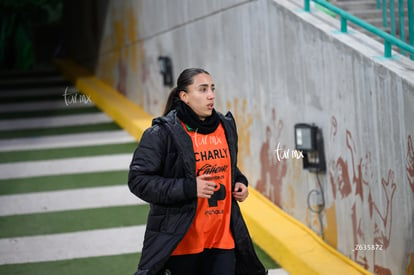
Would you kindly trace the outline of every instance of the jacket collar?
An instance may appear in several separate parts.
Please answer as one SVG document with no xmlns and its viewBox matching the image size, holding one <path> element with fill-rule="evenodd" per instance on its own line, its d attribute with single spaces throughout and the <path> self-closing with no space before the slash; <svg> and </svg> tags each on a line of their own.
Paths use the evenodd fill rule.
<svg viewBox="0 0 414 275">
<path fill-rule="evenodd" d="M 177 116 L 176 112 L 177 111 L 173 110 L 165 116 L 158 117 L 152 120 L 152 125 L 164 125 L 169 131 L 173 137 L 174 141 L 177 145 L 180 151 L 184 152 L 190 149 L 193 154 L 185 154 L 184 160 L 187 171 L 195 171 L 195 159 L 193 149 L 193 145 L 190 137 L 182 126 L 181 122 Z M 238 141 L 236 127 L 233 115 L 229 112 L 225 115 L 219 112 L 217 112 L 218 115 L 225 131 L 226 136 L 229 149 L 232 166 L 233 171 L 237 162 L 237 152 L 238 150 L 237 139 Z"/>
</svg>

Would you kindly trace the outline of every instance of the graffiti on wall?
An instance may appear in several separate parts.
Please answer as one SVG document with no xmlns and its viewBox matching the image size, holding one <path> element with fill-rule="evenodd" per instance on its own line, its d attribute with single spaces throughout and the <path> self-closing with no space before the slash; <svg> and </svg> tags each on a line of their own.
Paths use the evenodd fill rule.
<svg viewBox="0 0 414 275">
<path fill-rule="evenodd" d="M 366 269 L 372 271 L 376 274 L 392 274 L 390 269 L 377 263 L 376 258 L 380 253 L 384 253 L 390 244 L 392 227 L 392 212 L 393 200 L 397 185 L 395 181 L 393 169 L 388 169 L 387 175 L 381 178 L 380 184 L 374 177 L 371 151 L 365 152 L 361 154 L 357 149 L 352 134 L 350 130 L 346 130 L 345 137 L 345 142 L 346 154 L 341 154 L 335 158 L 330 160 L 328 165 L 329 181 L 329 188 L 331 192 L 326 194 L 332 198 L 332 203 L 326 208 L 326 213 L 333 209 L 340 210 L 340 215 L 335 214 L 330 216 L 326 215 L 326 227 L 339 223 L 337 226 L 338 236 L 343 236 L 347 233 L 352 232 L 352 247 L 338 240 L 338 248 L 343 250 L 348 256 L 351 248 L 351 258 Z M 333 117 L 331 121 L 331 143 L 338 132 L 336 119 Z M 376 192 L 372 191 L 376 188 Z"/>
<path fill-rule="evenodd" d="M 399 245 L 400 240 L 392 241 L 396 237 L 397 225 L 401 222 L 393 220 L 393 210 L 397 205 L 396 192 L 405 192 L 404 188 L 414 195 L 414 148 L 411 134 L 408 138 L 404 180 L 408 181 L 405 187 L 400 184 L 401 179 L 393 166 L 378 168 L 375 154 L 356 143 L 355 133 L 348 129 L 341 129 L 335 117 L 332 117 L 328 143 L 329 151 L 327 158 L 327 172 L 323 186 L 326 190 L 325 195 L 327 202 L 322 219 L 318 219 L 317 215 L 308 211 L 304 217 L 311 228 L 319 228 L 322 223 L 325 241 L 359 264 L 366 269 L 376 274 L 392 275 L 400 272 L 394 261 L 389 257 L 392 252 L 391 244 L 395 247 Z M 295 186 L 303 181 L 303 172 L 301 160 L 283 161 L 278 161 L 275 156 L 275 149 L 278 145 L 284 148 L 282 136 L 285 126 L 283 120 L 276 115 L 276 110 L 272 109 L 271 119 L 264 129 L 264 140 L 260 148 L 260 174 L 256 185 L 256 189 L 285 211 L 297 217 L 301 217 L 303 205 L 295 205 L 295 191 L 301 190 Z M 406 275 L 413 275 L 414 263 L 414 244 L 405 253 L 405 261 L 402 267 Z M 296 192 L 299 198 L 304 195 Z"/>
<path fill-rule="evenodd" d="M 267 126 L 265 131 L 266 141 L 261 145 L 260 156 L 261 169 L 260 178 L 256 185 L 256 189 L 277 205 L 281 207 L 281 196 L 283 179 L 287 173 L 287 161 L 278 161 L 275 156 L 275 148 L 277 148 L 280 143 L 280 137 L 284 127 L 283 121 L 281 119 L 277 120 L 275 109 L 272 109 L 271 124 Z M 287 146 L 281 145 L 282 150 Z"/>
<path fill-rule="evenodd" d="M 138 39 L 137 20 L 136 16 L 137 10 L 127 2 L 121 2 L 117 5 L 113 5 L 107 20 L 110 21 L 105 23 L 108 26 L 107 35 L 103 37 L 100 47 L 102 49 L 100 55 L 97 71 L 97 75 L 105 82 L 113 87 L 123 95 L 127 95 L 128 79 L 137 73 L 140 56 L 140 48 L 136 46 Z"/>
<path fill-rule="evenodd" d="M 413 197 L 414 195 L 414 148 L 413 144 L 412 137 L 410 134 L 408 137 L 407 147 L 406 166 L 406 172 L 408 183 L 412 192 Z M 414 273 L 414 244 L 412 244 L 411 251 L 409 251 L 407 268 L 406 269 L 406 275 L 413 275 Z M 414 213 L 411 215 L 413 216 L 412 221 L 413 221 L 411 225 L 411 234 L 414 234 Z M 414 201 L 414 196 L 413 199 Z"/>
<path fill-rule="evenodd" d="M 411 190 L 413 193 L 414 195 L 414 148 L 411 135 L 409 135 L 408 138 L 408 143 L 407 147 L 408 147 L 407 151 L 406 164 L 406 169 L 408 182 L 411 188 Z"/>
<path fill-rule="evenodd" d="M 243 156 L 244 159 L 251 155 L 250 150 L 250 146 L 245 146 L 250 144 L 251 135 L 250 132 L 250 128 L 253 122 L 253 119 L 252 115 L 248 115 L 247 110 L 247 102 L 245 98 L 240 101 L 237 97 L 232 105 L 232 102 L 227 102 L 227 110 L 233 110 L 233 114 L 237 123 L 238 133 L 239 153 L 238 151 L 239 156 Z M 242 160 L 239 158 L 238 165 L 241 171 L 246 171 Z"/>
</svg>

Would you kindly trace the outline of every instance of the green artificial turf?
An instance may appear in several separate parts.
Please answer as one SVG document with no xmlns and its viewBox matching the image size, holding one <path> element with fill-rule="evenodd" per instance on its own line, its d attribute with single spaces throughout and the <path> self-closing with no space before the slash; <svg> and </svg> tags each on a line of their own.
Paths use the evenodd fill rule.
<svg viewBox="0 0 414 275">
<path fill-rule="evenodd" d="M 0 238 L 9 238 L 23 236 L 29 236 L 70 232 L 117 227 L 121 227 L 145 224 L 149 209 L 149 204 L 142 205 L 110 207 L 76 210 L 54 212 L 30 214 L 7 216 L 0 217 Z"/>
<path fill-rule="evenodd" d="M 26 193 L 69 189 L 116 185 L 127 185 L 128 170 L 121 170 L 119 171 L 98 172 L 77 174 L 70 174 L 24 178 L 0 180 L 0 195 L 6 195 Z"/>
<path fill-rule="evenodd" d="M 0 265 L 0 274 L 21 275 L 25 274 L 38 275 L 52 274 L 67 275 L 92 275 L 96 274 L 103 275 L 132 275 L 136 270 L 141 254 L 139 253 L 131 253 L 127 254 L 110 256 L 92 257 L 87 258 L 66 260 L 32 263 L 18 264 Z M 271 269 L 280 268 L 278 264 L 268 257 L 266 254 L 256 247 L 256 251 L 260 259 L 267 269 Z"/>
<path fill-rule="evenodd" d="M 95 257 L 67 260 L 45 262 L 33 263 L 18 264 L 0 265 L 0 274 L 9 275 L 21 275 L 25 274 L 36 275 L 95 275 L 132 275 L 136 270 L 140 256 L 140 253 L 134 253 L 132 254 L 127 254 L 111 256 Z"/>
<path fill-rule="evenodd" d="M 59 135 L 81 133 L 94 132 L 101 131 L 118 130 L 122 129 L 114 122 L 110 122 L 106 123 L 103 123 L 87 125 L 80 125 L 60 127 L 54 127 L 38 129 L 13 130 L 11 131 L 0 131 L 0 139 L 7 139 L 27 137 L 34 137 L 52 135 Z"/>
<path fill-rule="evenodd" d="M 107 155 L 125 153 L 130 153 L 132 159 L 132 154 L 137 146 L 137 142 L 129 142 L 131 143 L 112 144 L 89 146 L 84 146 L 63 148 L 43 149 L 30 150 L 18 151 L 12 151 L 0 152 L 0 163 L 8 163 L 26 161 L 48 160 L 53 159 L 58 159 L 78 157 L 96 156 L 103 155 Z"/>
<path fill-rule="evenodd" d="M 98 113 L 102 111 L 97 108 L 98 107 L 92 106 L 86 106 L 88 107 L 76 108 L 68 108 L 53 110 L 30 111 L 24 112 L 21 111 L 17 112 L 12 112 L 0 113 L 0 119 L 13 119 L 24 118 L 47 117 L 52 117 L 68 115 L 84 114 L 91 113 Z"/>
</svg>

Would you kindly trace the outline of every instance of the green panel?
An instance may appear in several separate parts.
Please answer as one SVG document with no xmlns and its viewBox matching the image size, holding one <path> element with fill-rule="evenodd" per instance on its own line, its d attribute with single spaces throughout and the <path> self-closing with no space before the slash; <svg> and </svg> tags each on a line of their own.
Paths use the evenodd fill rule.
<svg viewBox="0 0 414 275">
<path fill-rule="evenodd" d="M 109 122 L 107 123 L 103 123 L 87 125 L 72 126 L 58 127 L 54 127 L 42 129 L 30 129 L 22 130 L 4 131 L 0 131 L 0 139 L 6 139 L 28 137 L 34 137 L 52 135 L 59 135 L 80 133 L 95 132 L 102 131 L 117 130 L 122 129 L 114 122 Z"/>
<path fill-rule="evenodd" d="M 130 143 L 113 144 L 103 145 L 89 146 L 71 147 L 65 148 L 43 149 L 32 150 L 22 151 L 16 151 L 0 152 L 0 163 L 8 163 L 24 161 L 32 161 L 43 160 L 58 159 L 78 157 L 96 156 L 103 155 L 107 155 L 125 153 L 131 153 L 131 157 L 132 159 L 132 154 L 137 146 L 137 142 Z"/>
<path fill-rule="evenodd" d="M 5 265 L 0 265 L 0 274 L 21 275 L 25 274 L 38 275 L 53 274 L 66 275 L 95 274 L 104 275 L 127 274 L 133 274 L 136 270 L 141 254 L 139 253 L 130 253 L 132 254 L 127 254 L 111 256 L 93 257 L 81 259 L 66 260 L 46 262 Z M 272 269 L 279 268 L 279 266 L 265 254 L 257 251 L 260 259 L 267 269 Z"/>
<path fill-rule="evenodd" d="M 258 257 L 266 268 L 267 269 L 272 269 L 281 268 L 278 264 L 258 246 L 255 244 L 254 243 L 254 247 Z"/>
<path fill-rule="evenodd" d="M 14 179 L 0 180 L 0 195 L 5 195 L 38 192 L 59 190 L 92 187 L 118 185 L 127 185 L 128 170 L 122 170 L 120 171 L 97 172 L 91 173 L 71 174 L 48 176 Z"/>
<path fill-rule="evenodd" d="M 29 118 L 42 117 L 51 117 L 67 115 L 71 115 L 91 113 L 97 113 L 102 111 L 97 108 L 98 107 L 93 106 L 92 107 L 72 108 L 67 108 L 55 110 L 30 111 L 26 112 L 19 111 L 19 112 L 0 113 L 0 119 L 9 119 L 26 118 L 31 117 Z"/>
<path fill-rule="evenodd" d="M 17 215 L 0 217 L 0 238 L 6 238 L 50 234 L 70 232 L 117 227 L 121 227 L 139 225 L 145 224 L 149 209 L 149 204 L 143 205 L 125 206 L 78 210 L 53 212 L 47 213 L 33 214 Z"/>
<path fill-rule="evenodd" d="M 133 254 L 128 254 L 112 256 L 96 257 L 68 260 L 55 261 L 35 263 L 0 265 L 0 274 L 9 275 L 21 275 L 25 274 L 36 275 L 50 275 L 54 274 L 63 275 L 93 275 L 97 274 L 102 275 L 133 274 L 136 270 L 140 256 L 140 253 L 135 253 Z"/>
</svg>

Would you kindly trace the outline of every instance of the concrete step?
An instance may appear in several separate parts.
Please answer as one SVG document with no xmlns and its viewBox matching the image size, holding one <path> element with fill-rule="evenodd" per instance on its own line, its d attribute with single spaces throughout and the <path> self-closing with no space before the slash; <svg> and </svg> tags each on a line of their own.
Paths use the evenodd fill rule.
<svg viewBox="0 0 414 275">
<path fill-rule="evenodd" d="M 371 18 L 373 19 L 365 20 L 365 21 L 389 33 L 391 33 L 391 22 L 389 18 L 388 17 L 387 23 L 387 27 L 384 28 L 383 25 L 383 19 L 381 18 Z M 407 17 L 404 21 L 405 34 L 408 34 L 408 19 Z M 399 29 L 400 29 L 399 25 L 399 21 L 397 20 L 395 23 L 395 25 L 397 33 L 399 33 Z"/>
<path fill-rule="evenodd" d="M 350 26 L 353 28 L 357 29 L 363 33 L 374 38 L 379 41 L 380 41 L 384 40 L 373 34 L 367 30 L 352 23 L 349 23 L 349 27 Z M 379 27 L 378 28 L 390 34 L 391 34 L 391 29 L 389 25 L 385 28 L 382 27 L 382 23 L 380 26 L 379 24 L 375 26 Z M 406 36 L 406 41 L 408 41 L 408 27 L 407 25 L 404 29 L 404 32 Z M 400 27 L 396 26 L 396 30 L 397 38 L 399 38 L 400 40 L 399 33 L 399 28 Z M 369 23 L 373 25 L 375 24 L 368 22 Z"/>
<path fill-rule="evenodd" d="M 62 87 L 59 86 L 55 87 L 45 87 L 35 88 L 23 89 L 15 90 L 11 89 L 7 90 L 1 90 L 0 93 L 0 102 L 7 101 L 8 99 L 15 98 L 21 98 L 23 102 L 27 97 L 38 97 L 51 96 L 62 95 L 62 99 L 66 88 L 70 91 L 75 91 L 75 88 L 72 86 L 66 87 Z"/>
<path fill-rule="evenodd" d="M 330 2 L 336 5 L 338 3 L 348 3 L 353 4 L 357 2 L 366 2 L 375 3 L 376 6 L 376 0 L 332 0 Z M 394 0 L 395 6 L 399 6 L 398 5 L 399 0 Z M 387 0 L 387 6 L 389 6 L 389 4 L 390 0 Z M 382 1 L 380 4 L 381 8 L 382 6 Z"/>
<path fill-rule="evenodd" d="M 59 71 L 58 71 L 54 68 L 45 68 L 41 69 L 32 70 L 20 71 L 0 71 L 0 80 L 2 79 L 23 78 L 27 78 L 29 77 L 36 78 L 48 76 L 59 76 L 61 75 Z"/>
<path fill-rule="evenodd" d="M 375 16 L 378 12 L 382 17 L 382 5 L 378 10 L 376 6 L 376 1 L 374 0 L 340 0 L 332 3 L 334 4 L 334 5 L 346 11 L 348 11 L 352 13 L 352 14 L 357 13 L 367 14 L 369 17 L 371 13 L 375 14 L 372 16 Z M 399 8 L 398 0 L 396 0 L 394 5 L 396 16 L 398 16 Z M 404 8 L 404 14 L 407 15 L 408 13 L 408 9 L 405 3 Z M 387 12 L 388 16 L 390 13 L 390 9 L 389 4 L 388 2 L 387 8 Z"/>
<path fill-rule="evenodd" d="M 333 4 L 346 11 L 374 26 L 388 33 L 391 33 L 390 21 L 390 17 L 391 11 L 388 4 L 387 15 L 387 21 L 388 25 L 385 29 L 383 26 L 383 20 L 382 9 L 376 9 L 376 0 L 337 0 Z M 367 35 L 382 43 L 383 39 L 360 27 L 350 22 L 349 25 L 354 28 L 357 29 Z M 398 0 L 395 0 L 395 7 L 396 31 L 397 37 L 399 34 L 399 19 Z M 404 6 L 404 12 L 405 16 L 404 21 L 405 33 L 408 37 L 408 9 Z"/>
<path fill-rule="evenodd" d="M 352 13 L 353 15 L 363 19 L 378 18 L 382 18 L 382 10 L 374 9 L 369 9 L 365 10 L 356 10 L 352 11 Z M 397 8 L 395 11 L 395 17 L 397 18 L 399 17 L 399 13 Z M 389 17 L 391 13 L 389 9 L 387 11 L 387 17 Z M 408 10 L 406 9 L 404 9 L 404 14 L 407 15 Z"/>
<path fill-rule="evenodd" d="M 382 16 L 377 18 L 373 18 L 369 20 L 369 22 L 378 23 L 380 23 L 382 26 L 383 20 Z M 408 18 L 406 18 L 408 17 L 404 18 L 404 26 L 407 26 L 408 28 Z M 387 17 L 387 22 L 389 25 L 391 21 L 390 17 Z M 397 23 L 399 22 L 399 18 L 397 18 L 399 17 L 395 18 L 395 22 Z"/>
<path fill-rule="evenodd" d="M 29 77 L 9 78 L 4 77 L 0 79 L 0 90 L 20 89 L 24 89 L 38 87 L 45 87 L 68 86 L 72 84 L 65 79 L 65 78 L 60 75 L 52 75 L 48 76 L 38 77 L 27 76 Z"/>
<path fill-rule="evenodd" d="M 375 0 L 363 0 L 359 1 L 353 0 L 349 0 L 351 1 L 337 1 L 334 5 L 344 10 L 348 11 L 363 10 L 367 10 L 371 9 L 375 10 L 376 8 L 376 4 Z"/>
<path fill-rule="evenodd" d="M 384 43 L 383 39 L 381 37 L 377 36 L 366 30 L 362 28 L 352 24 L 351 22 L 350 25 L 350 26 L 354 28 L 375 40 L 382 44 Z M 397 52 L 401 52 L 399 48 L 396 46 L 392 46 L 392 50 Z M 387 30 L 384 30 L 388 33 L 390 33 L 390 31 L 388 27 Z"/>
</svg>

